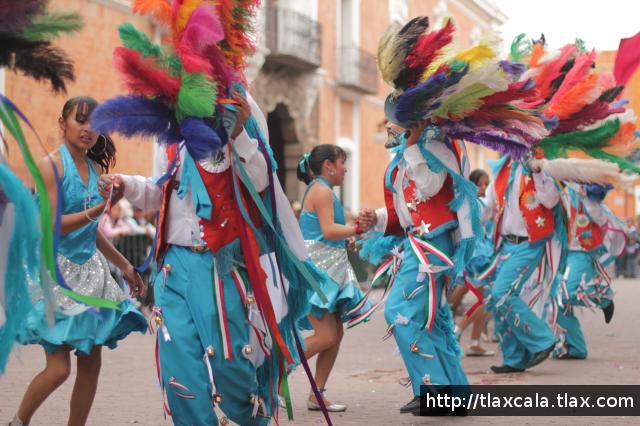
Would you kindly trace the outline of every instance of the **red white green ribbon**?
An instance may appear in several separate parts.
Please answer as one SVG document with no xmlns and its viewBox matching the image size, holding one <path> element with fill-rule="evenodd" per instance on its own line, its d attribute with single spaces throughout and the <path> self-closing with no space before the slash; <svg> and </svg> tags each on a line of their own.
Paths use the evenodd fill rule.
<svg viewBox="0 0 640 426">
<path fill-rule="evenodd" d="M 221 340 L 224 359 L 228 360 L 233 358 L 229 330 L 226 315 L 226 308 L 224 298 L 224 284 L 218 274 L 216 263 L 214 259 L 213 266 L 213 281 L 214 293 L 217 310 L 219 333 Z"/>
<path fill-rule="evenodd" d="M 434 272 L 434 268 L 429 259 L 427 254 L 431 254 L 442 260 L 449 268 L 454 266 L 452 260 L 442 251 L 434 245 L 416 238 L 413 233 L 408 233 L 411 250 L 416 257 L 420 265 L 420 272 L 426 274 L 429 281 L 427 286 L 428 290 L 428 297 L 426 305 L 426 318 L 425 327 L 431 332 L 435 319 L 437 304 L 436 296 L 437 294 L 436 281 Z"/>
<path fill-rule="evenodd" d="M 347 327 L 348 329 L 369 320 L 378 307 L 384 304 L 395 281 L 395 278 L 401 262 L 399 253 L 392 253 L 394 254 L 383 263 L 374 274 L 371 284 L 367 292 L 360 302 L 352 309 L 347 312 L 347 316 L 359 311 L 365 305 L 370 293 L 376 284 L 386 275 L 391 275 L 388 282 L 379 301 L 375 303 L 365 311 L 355 317 L 350 319 L 347 323 Z"/>
<path fill-rule="evenodd" d="M 497 253 L 493 258 L 491 262 L 485 270 L 480 273 L 477 277 L 478 281 L 483 281 L 485 280 L 495 272 L 499 263 L 499 256 Z"/>
</svg>

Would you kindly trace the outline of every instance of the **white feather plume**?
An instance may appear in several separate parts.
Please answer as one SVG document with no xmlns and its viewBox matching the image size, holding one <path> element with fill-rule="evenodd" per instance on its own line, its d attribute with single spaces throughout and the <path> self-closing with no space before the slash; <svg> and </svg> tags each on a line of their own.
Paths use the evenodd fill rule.
<svg viewBox="0 0 640 426">
<path fill-rule="evenodd" d="M 542 171 L 551 177 L 558 180 L 569 182 L 601 184 L 605 184 L 609 183 L 615 185 L 619 184 L 621 173 L 617 164 L 606 161 L 595 159 L 579 159 L 573 158 L 563 159 L 562 158 L 550 160 L 546 159 L 538 160 L 532 160 L 532 166 L 539 165 Z"/>
</svg>

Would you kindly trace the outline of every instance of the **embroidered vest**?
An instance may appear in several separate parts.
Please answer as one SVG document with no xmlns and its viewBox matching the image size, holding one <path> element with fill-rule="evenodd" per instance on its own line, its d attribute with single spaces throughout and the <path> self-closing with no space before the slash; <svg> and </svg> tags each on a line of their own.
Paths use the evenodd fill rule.
<svg viewBox="0 0 640 426">
<path fill-rule="evenodd" d="M 239 237 L 239 220 L 241 216 L 236 198 L 234 193 L 232 168 L 228 167 L 223 172 L 208 172 L 196 161 L 196 166 L 206 188 L 212 204 L 211 220 L 200 218 L 200 224 L 203 238 L 210 249 L 215 253 Z M 259 229 L 262 224 L 260 214 L 248 195 L 240 180 L 238 179 L 242 201 L 254 225 Z"/>
<path fill-rule="evenodd" d="M 430 225 L 432 231 L 445 224 L 453 221 L 457 221 L 457 216 L 455 212 L 451 211 L 449 204 L 454 198 L 452 177 L 447 174 L 446 180 L 438 193 L 428 199 L 419 192 L 413 180 L 408 179 L 408 186 L 403 185 L 403 192 L 406 204 L 411 216 L 414 226 L 418 226 L 423 222 Z"/>
<path fill-rule="evenodd" d="M 537 201 L 535 194 L 535 187 L 534 180 L 523 173 L 519 182 L 520 188 L 518 201 L 520 210 L 524 218 L 527 229 L 529 242 L 532 243 L 548 238 L 554 232 L 555 221 L 552 210 Z M 512 161 L 509 159 L 497 174 L 495 181 L 496 201 L 498 205 L 498 214 L 494 231 L 494 241 L 499 242 L 501 223 L 503 217 L 510 174 L 511 174 Z"/>
</svg>

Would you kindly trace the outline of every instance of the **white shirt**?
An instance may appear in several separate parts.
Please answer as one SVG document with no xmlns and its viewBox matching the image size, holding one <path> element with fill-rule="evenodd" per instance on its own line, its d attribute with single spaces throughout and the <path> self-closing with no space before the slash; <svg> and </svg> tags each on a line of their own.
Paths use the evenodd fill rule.
<svg viewBox="0 0 640 426">
<path fill-rule="evenodd" d="M 178 190 L 172 190 L 166 214 L 165 233 L 167 243 L 187 247 L 205 244 L 200 237 L 199 219 L 195 212 L 190 189 L 182 199 L 178 197 Z M 156 211 L 160 209 L 162 198 L 162 188 L 155 184 L 157 177 L 162 175 L 166 172 L 168 165 L 168 160 L 164 149 L 159 149 L 159 158 L 156 162 L 157 167 L 154 171 L 156 177 L 148 178 L 141 176 L 121 176 L 125 185 L 124 197 L 137 207 L 145 211 Z M 265 190 L 269 184 L 267 163 L 258 147 L 258 141 L 249 137 L 244 129 L 234 141 L 230 142 L 238 153 L 253 184 L 258 192 Z M 251 107 L 252 114 L 255 118 L 268 144 L 268 129 L 264 116 L 251 96 L 247 94 L 247 99 Z M 230 165 L 229 145 L 223 148 L 226 154 L 224 159 L 221 163 L 215 164 L 208 159 L 199 162 L 205 170 L 219 172 L 226 170 Z M 186 148 L 180 151 L 180 162 L 182 162 Z M 177 177 L 180 178 L 180 170 L 178 165 Z"/>
<path fill-rule="evenodd" d="M 417 194 L 418 192 L 427 199 L 436 195 L 441 189 L 447 177 L 447 172 L 443 170 L 437 173 L 430 170 L 423 155 L 422 154 L 418 145 L 413 145 L 405 149 L 403 156 L 403 160 L 398 163 L 398 172 L 393 183 L 393 187 L 395 191 L 393 199 L 394 206 L 401 226 L 406 229 L 412 226 L 417 226 L 421 224 L 414 224 L 403 193 L 403 184 L 405 176 L 414 181 Z M 388 219 L 386 208 L 380 208 L 375 211 L 377 218 L 376 224 L 374 230 L 384 232 L 386 228 Z M 441 142 L 433 141 L 430 143 L 443 143 Z"/>
<path fill-rule="evenodd" d="M 513 162 L 511 167 L 515 167 L 514 178 L 511 185 L 507 189 L 508 193 L 500 228 L 500 235 L 513 235 L 527 238 L 528 234 L 526 223 L 519 206 L 520 190 L 520 185 L 523 169 L 522 164 L 518 162 Z M 558 202 L 560 198 L 559 192 L 555 184 L 551 178 L 542 173 L 533 173 L 532 175 L 534 182 L 536 201 L 550 209 L 554 207 Z M 498 207 L 496 199 L 495 182 L 488 188 L 486 202 L 486 208 L 483 213 L 483 217 L 484 221 L 494 219 L 498 211 Z"/>
</svg>

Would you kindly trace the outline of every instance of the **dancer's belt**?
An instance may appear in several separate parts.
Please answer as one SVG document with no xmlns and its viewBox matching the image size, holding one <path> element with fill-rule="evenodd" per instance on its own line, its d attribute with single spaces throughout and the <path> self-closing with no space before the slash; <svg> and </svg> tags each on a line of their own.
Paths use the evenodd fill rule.
<svg viewBox="0 0 640 426">
<path fill-rule="evenodd" d="M 511 243 L 515 244 L 519 244 L 528 241 L 528 237 L 524 236 L 517 236 L 515 235 L 509 234 L 507 235 L 503 235 L 504 240 Z"/>
<path fill-rule="evenodd" d="M 202 244 L 204 245 L 185 246 L 181 246 L 173 244 L 171 244 L 177 247 L 182 247 L 191 250 L 192 252 L 199 253 L 204 253 L 209 251 L 211 249 L 206 245 Z"/>
</svg>

